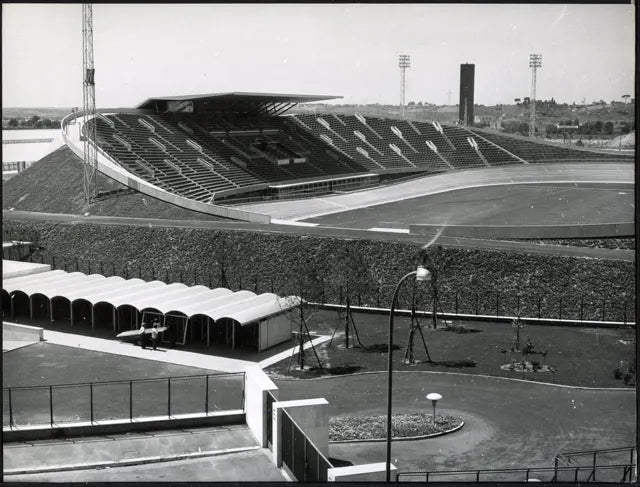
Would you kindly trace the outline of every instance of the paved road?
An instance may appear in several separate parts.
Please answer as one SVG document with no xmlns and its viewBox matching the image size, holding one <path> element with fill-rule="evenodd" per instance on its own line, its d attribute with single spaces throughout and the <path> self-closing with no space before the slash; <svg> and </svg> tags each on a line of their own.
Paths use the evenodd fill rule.
<svg viewBox="0 0 640 487">
<path fill-rule="evenodd" d="M 433 439 L 393 443 L 392 459 L 400 471 L 537 466 L 551 466 L 555 455 L 562 452 L 635 445 L 636 418 L 635 409 L 635 390 L 587 390 L 477 376 L 423 372 L 394 373 L 394 413 L 426 410 L 425 394 L 436 391 L 443 395 L 438 410 L 461 415 L 466 424 L 459 432 Z M 330 416 L 347 415 L 386 414 L 386 373 L 375 373 L 299 382 L 291 380 L 276 381 L 282 399 L 324 397 L 330 402 Z M 385 447 L 383 443 L 332 444 L 329 451 L 332 457 L 355 463 L 385 462 Z"/>
<path fill-rule="evenodd" d="M 192 220 L 171 220 L 92 216 L 14 211 L 3 210 L 3 218 L 8 221 L 12 219 L 21 219 L 41 221 L 75 222 L 114 225 L 129 225 L 149 227 L 194 228 L 247 231 L 252 232 L 256 231 L 297 235 L 311 235 L 321 237 L 329 237 L 401 242 L 424 244 L 432 240 L 431 236 L 414 235 L 328 227 L 312 227 L 281 224 L 261 224 L 241 222 L 211 222 Z M 598 258 L 634 262 L 635 258 L 635 250 L 613 250 L 609 249 L 552 245 L 541 245 L 532 243 L 440 236 L 437 241 L 444 246 L 454 248 L 466 248 L 496 250 L 506 250 L 534 254 Z"/>
</svg>

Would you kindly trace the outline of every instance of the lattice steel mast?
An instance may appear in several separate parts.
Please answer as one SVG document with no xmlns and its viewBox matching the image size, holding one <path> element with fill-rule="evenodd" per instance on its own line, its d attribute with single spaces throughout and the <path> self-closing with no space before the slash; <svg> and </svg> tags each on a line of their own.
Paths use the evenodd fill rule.
<svg viewBox="0 0 640 487">
<path fill-rule="evenodd" d="M 404 119 L 405 116 L 405 74 L 406 68 L 410 67 L 410 55 L 399 55 L 399 65 L 401 72 L 401 114 Z"/>
<path fill-rule="evenodd" d="M 531 100 L 530 101 L 530 116 L 529 137 L 535 137 L 536 119 L 536 78 L 537 68 L 540 68 L 542 65 L 542 56 L 539 54 L 530 54 L 530 58 L 529 65 L 532 70 Z"/>
<path fill-rule="evenodd" d="M 98 193 L 96 171 L 97 162 L 96 131 L 96 123 L 94 119 L 96 114 L 95 93 L 95 73 L 93 43 L 93 33 L 92 4 L 82 4 L 83 30 L 83 120 L 82 124 L 84 147 L 84 194 L 87 205 L 91 204 L 95 199 Z M 89 124 L 89 120 L 93 121 Z"/>
</svg>

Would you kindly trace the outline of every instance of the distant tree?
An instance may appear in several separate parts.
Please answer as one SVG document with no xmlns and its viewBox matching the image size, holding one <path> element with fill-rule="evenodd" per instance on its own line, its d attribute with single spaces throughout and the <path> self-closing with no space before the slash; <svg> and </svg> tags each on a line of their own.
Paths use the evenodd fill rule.
<svg viewBox="0 0 640 487">
<path fill-rule="evenodd" d="M 10 127 L 18 127 L 19 123 L 17 119 L 13 118 L 9 120 L 8 125 Z"/>
<path fill-rule="evenodd" d="M 29 126 L 36 126 L 36 125 L 40 119 L 40 117 L 36 115 L 33 115 L 29 120 Z"/>
<path fill-rule="evenodd" d="M 620 130 L 621 134 L 628 134 L 630 131 L 630 127 L 629 123 L 625 121 L 620 124 Z"/>
<path fill-rule="evenodd" d="M 408 104 L 408 106 L 414 106 L 417 104 L 413 101 L 410 101 Z"/>
<path fill-rule="evenodd" d="M 596 133 L 602 133 L 603 129 L 603 125 L 602 121 L 598 120 L 597 120 L 594 125 L 595 134 Z"/>
<path fill-rule="evenodd" d="M 614 131 L 614 125 L 612 121 L 607 121 L 604 125 L 604 133 L 607 135 L 613 135 Z"/>
<path fill-rule="evenodd" d="M 52 121 L 50 120 L 51 119 L 45 118 L 40 121 L 41 123 L 42 128 L 52 128 Z"/>
</svg>

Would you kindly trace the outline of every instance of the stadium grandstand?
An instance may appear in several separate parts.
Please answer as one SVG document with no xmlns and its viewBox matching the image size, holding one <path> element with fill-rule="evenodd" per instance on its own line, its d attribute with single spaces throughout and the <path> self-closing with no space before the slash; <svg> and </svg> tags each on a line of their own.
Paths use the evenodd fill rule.
<svg viewBox="0 0 640 487">
<path fill-rule="evenodd" d="M 385 180 L 486 167 L 548 162 L 595 161 L 627 161 L 629 156 L 565 147 L 485 130 L 436 122 L 399 120 L 336 114 L 286 114 L 298 104 L 339 98 L 331 96 L 246 93 L 233 93 L 149 98 L 133 109 L 102 109 L 86 124 L 95 124 L 100 171 L 132 188 L 178 206 L 208 213 L 244 220 L 257 217 L 229 208 L 220 212 L 221 205 L 241 201 L 311 196 L 374 186 Z M 63 119 L 63 136 L 67 144 L 79 156 L 86 131 L 79 114 L 75 113 Z"/>
</svg>

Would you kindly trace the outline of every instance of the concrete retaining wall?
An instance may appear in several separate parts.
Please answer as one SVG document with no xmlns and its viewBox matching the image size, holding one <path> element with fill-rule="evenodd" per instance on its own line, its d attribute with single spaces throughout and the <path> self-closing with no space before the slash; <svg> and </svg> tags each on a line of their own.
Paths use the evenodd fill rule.
<svg viewBox="0 0 640 487">
<path fill-rule="evenodd" d="M 170 419 L 166 418 L 145 420 L 141 417 L 132 422 L 126 420 L 122 420 L 89 424 L 65 425 L 50 427 L 46 426 L 16 429 L 3 428 L 3 442 L 29 441 L 72 437 L 87 436 L 157 430 L 183 428 L 206 427 L 233 424 L 245 424 L 245 413 L 239 411 L 207 416 L 203 415 L 192 415 L 194 417 Z"/>
<path fill-rule="evenodd" d="M 3 341 L 16 341 L 37 342 L 43 340 L 43 329 L 41 328 L 25 325 L 3 322 L 2 325 L 2 337 Z"/>
<path fill-rule="evenodd" d="M 510 239 L 527 238 L 539 238 L 543 239 L 556 238 L 599 238 L 616 236 L 621 237 L 635 236 L 635 224 L 631 222 L 621 222 L 619 223 L 560 225 L 495 225 L 491 226 L 463 225 L 447 225 L 443 230 L 442 234 L 447 236 L 458 237 L 487 238 L 495 239 L 504 238 Z M 410 234 L 421 235 L 432 235 L 438 232 L 443 226 L 423 224 L 409 225 Z"/>
</svg>

